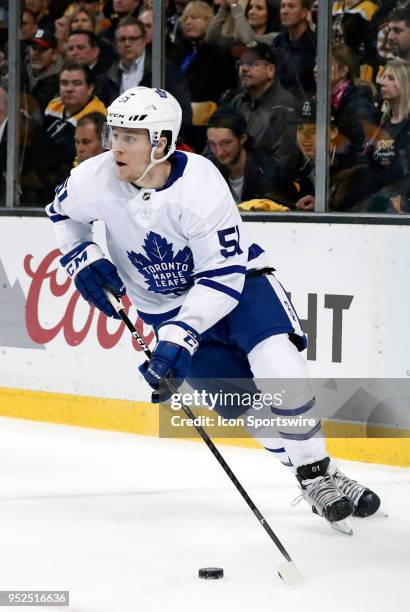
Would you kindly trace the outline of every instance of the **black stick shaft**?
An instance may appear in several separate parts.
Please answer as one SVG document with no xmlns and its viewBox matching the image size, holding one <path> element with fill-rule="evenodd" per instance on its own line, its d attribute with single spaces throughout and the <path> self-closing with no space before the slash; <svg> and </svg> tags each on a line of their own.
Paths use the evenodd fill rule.
<svg viewBox="0 0 410 612">
<path fill-rule="evenodd" d="M 233 472 L 211 439 L 203 428 L 199 425 L 195 425 L 195 428 L 201 437 L 238 491 L 271 539 L 288 562 L 292 561 L 291 557 L 264 517 L 250 497 Z M 123 309 L 117 311 L 119 315 L 138 343 L 143 351 L 150 360 L 151 352 L 147 345 L 134 326 Z M 182 409 L 189 419 L 195 419 L 195 415 L 190 408 L 182 404 Z M 172 393 L 178 393 L 169 381 L 165 381 Z"/>
</svg>

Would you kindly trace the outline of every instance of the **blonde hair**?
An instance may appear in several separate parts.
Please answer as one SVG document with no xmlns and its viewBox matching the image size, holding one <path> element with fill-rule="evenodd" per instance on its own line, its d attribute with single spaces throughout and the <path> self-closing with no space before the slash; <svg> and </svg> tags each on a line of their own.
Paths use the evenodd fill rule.
<svg viewBox="0 0 410 612">
<path fill-rule="evenodd" d="M 398 111 L 398 118 L 400 122 L 409 116 L 410 112 L 410 62 L 402 59 L 398 58 L 391 60 L 386 63 L 384 73 L 388 70 L 393 74 L 397 82 L 400 95 L 400 99 Z M 383 120 L 389 118 L 391 115 L 392 110 L 389 102 L 385 101 L 382 108 L 383 112 Z"/>
<path fill-rule="evenodd" d="M 181 22 L 183 23 L 190 14 L 192 14 L 196 17 L 199 17 L 205 20 L 207 27 L 214 16 L 214 13 L 210 5 L 205 2 L 201 0 L 191 0 L 185 7 L 181 16 Z"/>
</svg>

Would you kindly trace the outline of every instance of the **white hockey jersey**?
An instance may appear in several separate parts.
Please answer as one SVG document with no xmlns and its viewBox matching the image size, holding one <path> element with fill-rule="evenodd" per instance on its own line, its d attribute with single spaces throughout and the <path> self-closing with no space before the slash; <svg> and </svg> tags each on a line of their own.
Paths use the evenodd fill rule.
<svg viewBox="0 0 410 612">
<path fill-rule="evenodd" d="M 248 245 L 246 230 L 225 180 L 213 164 L 202 156 L 178 151 L 171 156 L 172 168 L 167 184 L 161 189 L 138 188 L 131 183 L 119 181 L 111 152 L 107 152 L 84 162 L 73 170 L 67 181 L 57 188 L 54 202 L 47 207 L 48 214 L 55 227 L 58 246 L 64 255 L 84 241 L 94 241 L 92 222 L 101 218 L 105 224 L 109 254 L 127 288 L 127 293 L 146 323 L 154 324 L 171 319 L 185 321 L 201 334 L 226 315 L 237 305 L 243 287 L 246 270 L 264 267 L 266 263 L 263 250 L 256 245 Z"/>
</svg>

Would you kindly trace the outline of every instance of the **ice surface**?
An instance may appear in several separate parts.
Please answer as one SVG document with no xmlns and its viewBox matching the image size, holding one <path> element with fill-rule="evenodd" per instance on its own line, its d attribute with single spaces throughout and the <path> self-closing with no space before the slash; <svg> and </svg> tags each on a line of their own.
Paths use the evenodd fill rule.
<svg viewBox="0 0 410 612">
<path fill-rule="evenodd" d="M 268 453 L 251 449 L 220 447 L 225 458 L 290 553 L 306 580 L 301 585 L 286 588 L 274 572 L 282 557 L 203 443 L 169 440 L 0 418 L 0 589 L 70 589 L 70 611 L 75 612 L 268 612 L 339 612 L 408 610 L 410 567 L 410 469 L 341 462 L 344 472 L 371 486 L 381 495 L 383 506 L 390 518 L 353 519 L 354 536 L 349 538 L 329 529 L 324 520 L 314 516 L 304 502 L 293 508 L 289 504 L 298 493 L 294 476 Z M 198 568 L 207 566 L 223 566 L 226 578 L 216 581 L 198 580 Z"/>
</svg>

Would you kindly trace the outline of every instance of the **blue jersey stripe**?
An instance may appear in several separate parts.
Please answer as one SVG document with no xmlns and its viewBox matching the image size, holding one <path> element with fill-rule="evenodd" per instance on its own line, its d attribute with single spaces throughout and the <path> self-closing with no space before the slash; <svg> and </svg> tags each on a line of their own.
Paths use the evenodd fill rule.
<svg viewBox="0 0 410 612">
<path fill-rule="evenodd" d="M 270 408 L 271 412 L 276 415 L 281 416 L 296 416 L 307 412 L 314 406 L 315 402 L 315 397 L 306 404 L 298 408 L 292 409 L 284 409 L 284 410 L 273 407 Z"/>
<path fill-rule="evenodd" d="M 55 223 L 65 220 L 69 219 L 69 217 L 64 215 L 54 214 L 56 215 L 50 215 L 49 217 L 52 222 Z"/>
<path fill-rule="evenodd" d="M 246 267 L 238 265 L 231 265 L 233 266 L 228 266 L 218 269 L 210 270 L 198 273 L 194 275 L 194 278 L 199 278 L 203 277 L 210 278 L 217 276 L 224 276 L 222 275 L 237 273 L 246 274 Z"/>
<path fill-rule="evenodd" d="M 276 449 L 273 449 L 265 447 L 265 449 L 269 451 L 269 452 L 276 453 L 282 453 L 286 452 L 284 447 Z"/>
<path fill-rule="evenodd" d="M 201 280 L 197 283 L 211 288 L 226 294 L 231 297 L 239 301 L 241 296 L 239 292 L 218 282 L 206 279 Z"/>
</svg>

